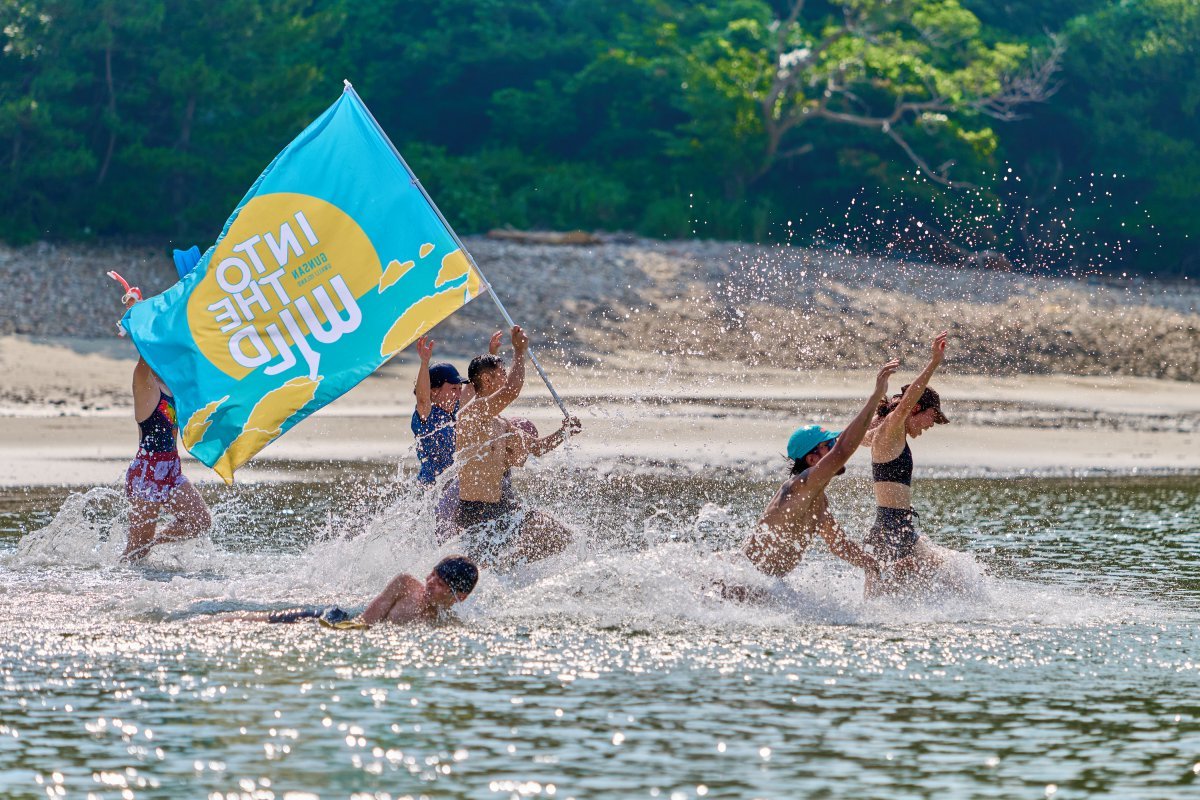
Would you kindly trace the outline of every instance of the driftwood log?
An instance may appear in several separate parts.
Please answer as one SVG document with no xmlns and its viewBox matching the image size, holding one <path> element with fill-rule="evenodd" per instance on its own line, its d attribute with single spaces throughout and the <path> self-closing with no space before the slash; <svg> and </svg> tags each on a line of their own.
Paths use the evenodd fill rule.
<svg viewBox="0 0 1200 800">
<path fill-rule="evenodd" d="M 525 231 L 513 229 L 492 229 L 487 234 L 488 238 L 527 244 L 568 245 L 591 245 L 600 244 L 601 240 L 594 234 L 579 230 L 563 232 L 549 231 Z"/>
</svg>

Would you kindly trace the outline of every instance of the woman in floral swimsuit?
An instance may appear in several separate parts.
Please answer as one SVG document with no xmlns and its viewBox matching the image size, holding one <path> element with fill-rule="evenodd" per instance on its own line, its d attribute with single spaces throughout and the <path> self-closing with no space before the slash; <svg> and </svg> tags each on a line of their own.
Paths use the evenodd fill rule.
<svg viewBox="0 0 1200 800">
<path fill-rule="evenodd" d="M 134 415 L 140 430 L 139 449 L 126 474 L 125 493 L 132 505 L 128 539 L 122 559 L 133 561 L 143 558 L 153 545 L 195 537 L 211 527 L 211 517 L 205 502 L 197 490 L 182 474 L 177 442 L 177 421 L 173 395 L 140 356 L 133 374 Z M 163 509 L 175 518 L 160 531 L 157 522 Z M 139 301 L 128 293 L 123 300 L 127 308 Z"/>
</svg>

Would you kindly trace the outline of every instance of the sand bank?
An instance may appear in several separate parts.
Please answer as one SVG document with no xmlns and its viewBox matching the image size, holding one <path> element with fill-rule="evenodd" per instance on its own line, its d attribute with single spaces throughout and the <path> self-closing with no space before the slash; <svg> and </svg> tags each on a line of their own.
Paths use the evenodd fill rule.
<svg viewBox="0 0 1200 800">
<path fill-rule="evenodd" d="M 765 474 L 781 472 L 786 438 L 795 425 L 816 421 L 839 426 L 851 418 L 871 387 L 871 372 L 796 371 L 766 368 L 744 369 L 702 360 L 667 361 L 653 354 L 626 352 L 607 358 L 603 367 L 569 366 L 548 361 L 547 366 L 568 406 L 584 420 L 585 432 L 575 443 L 571 459 L 584 466 L 605 470 L 656 466 L 687 470 L 740 470 Z M 934 429 L 915 444 L 919 467 L 937 473 L 976 475 L 1200 470 L 1200 385 L 1145 378 L 1050 375 L 992 377 L 947 374 L 936 381 L 953 424 Z M 127 342 L 0 337 L 0 370 L 6 376 L 0 414 L 0 485 L 117 484 L 137 443 L 127 393 L 133 353 Z M 238 480 L 277 480 L 298 474 L 317 480 L 337 476 L 336 462 L 365 462 L 382 480 L 415 466 L 409 422 L 414 361 L 406 353 L 266 449 Z M 533 419 L 546 433 L 559 419 L 548 394 L 531 369 L 527 391 L 513 412 Z M 184 470 L 199 483 L 218 482 L 212 471 L 193 461 Z M 851 469 L 865 470 L 866 453 L 859 453 Z M 910 359 L 905 376 L 919 368 L 919 359 Z"/>
</svg>

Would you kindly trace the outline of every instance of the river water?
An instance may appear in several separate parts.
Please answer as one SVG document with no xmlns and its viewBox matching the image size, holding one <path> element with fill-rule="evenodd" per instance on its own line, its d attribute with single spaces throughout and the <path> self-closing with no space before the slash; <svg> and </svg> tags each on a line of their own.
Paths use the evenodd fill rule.
<svg viewBox="0 0 1200 800">
<path fill-rule="evenodd" d="M 266 484 L 208 493 L 216 522 L 210 539 L 161 549 L 142 567 L 119 566 L 126 511 L 118 490 L 2 490 L 0 507 L 0 796 L 12 797 L 181 798 L 618 797 L 707 798 L 1170 798 L 1200 795 L 1200 478 L 923 479 L 916 488 L 923 528 L 935 541 L 966 552 L 957 569 L 966 591 L 931 597 L 863 601 L 860 575 L 816 545 L 785 585 L 771 585 L 730 556 L 775 488 L 759 478 L 536 471 L 522 489 L 579 531 L 568 553 L 509 575 L 487 574 L 447 625 L 353 631 L 232 621 L 227 613 L 321 603 L 364 605 L 396 571 L 424 572 L 450 549 L 434 545 L 429 508 L 406 482 L 348 465 L 334 481 Z M 833 506 L 852 536 L 861 537 L 873 516 L 867 481 L 851 475 L 830 492 Z M 760 605 L 722 601 L 713 578 L 763 585 L 770 598 Z"/>
</svg>

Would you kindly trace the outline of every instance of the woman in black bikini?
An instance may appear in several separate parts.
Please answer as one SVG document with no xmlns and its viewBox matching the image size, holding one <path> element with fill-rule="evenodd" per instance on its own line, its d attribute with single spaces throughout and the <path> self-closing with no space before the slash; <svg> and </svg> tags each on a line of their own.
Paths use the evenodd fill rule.
<svg viewBox="0 0 1200 800">
<path fill-rule="evenodd" d="M 902 388 L 902 394 L 883 400 L 877 413 L 882 418 L 872 433 L 872 469 L 877 507 L 876 521 L 865 541 L 878 561 L 891 567 L 895 576 L 902 579 L 934 569 L 941 565 L 949 551 L 931 543 L 917 530 L 915 513 L 912 508 L 912 485 L 913 460 L 908 438 L 917 437 L 936 424 L 945 424 L 950 422 L 941 411 L 939 395 L 927 385 L 943 359 L 947 343 L 947 332 L 942 332 L 935 337 L 930 361 L 913 382 Z"/>
<path fill-rule="evenodd" d="M 126 474 L 125 493 L 132 505 L 128 538 L 122 559 L 132 561 L 143 558 L 153 545 L 195 537 L 211 527 L 211 516 L 203 498 L 182 473 L 177 443 L 177 421 L 173 395 L 140 356 L 133 373 L 134 415 L 139 427 L 139 449 Z M 164 509 L 174 516 L 173 522 L 162 530 L 156 530 L 159 513 Z M 131 292 L 122 299 L 127 309 L 141 299 Z"/>
</svg>

